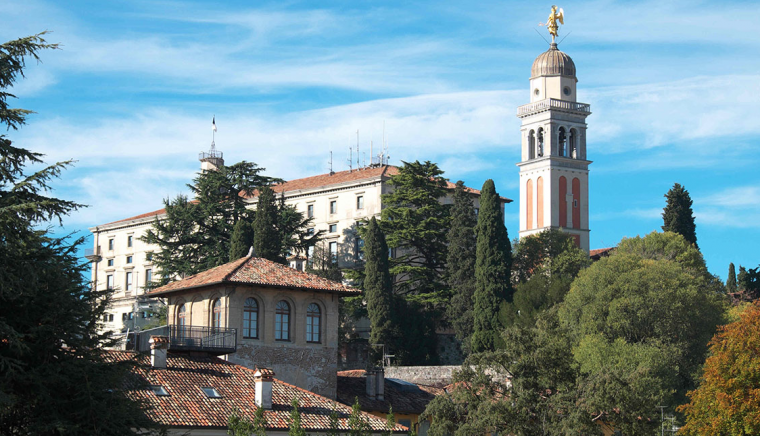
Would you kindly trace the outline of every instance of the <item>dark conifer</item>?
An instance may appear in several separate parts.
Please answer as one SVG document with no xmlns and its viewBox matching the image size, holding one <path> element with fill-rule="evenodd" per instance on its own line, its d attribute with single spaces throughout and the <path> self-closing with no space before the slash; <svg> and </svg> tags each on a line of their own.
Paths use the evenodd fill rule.
<svg viewBox="0 0 760 436">
<path fill-rule="evenodd" d="M 489 179 L 485 182 L 481 191 L 480 208 L 476 230 L 477 242 L 476 263 L 475 268 L 476 286 L 474 296 L 474 329 L 471 341 L 471 352 L 492 351 L 501 345 L 499 315 L 502 305 L 512 299 L 512 289 L 510 283 L 510 277 L 512 260 L 511 245 L 504 222 L 499 197 L 496 192 L 493 180 Z"/>
<path fill-rule="evenodd" d="M 476 248 L 475 226 L 478 224 L 473 201 L 470 194 L 465 191 L 463 181 L 457 181 L 453 196 L 453 204 L 451 210 L 451 224 L 448 234 L 448 246 L 446 280 L 452 294 L 451 300 L 447 310 L 448 319 L 452 325 L 465 353 L 469 350 L 469 340 L 473 330 L 473 298 L 475 287 L 475 270 Z"/>
<path fill-rule="evenodd" d="M 726 282 L 726 286 L 727 292 L 732 293 L 737 292 L 737 279 L 736 275 L 735 266 L 732 262 L 729 265 L 728 277 Z"/>
<path fill-rule="evenodd" d="M 256 256 L 270 260 L 284 263 L 285 261 L 282 255 L 282 241 L 277 227 L 279 211 L 274 192 L 270 187 L 264 187 L 259 190 L 259 194 L 256 212 L 254 222 L 254 242 L 253 244 Z"/>
<path fill-rule="evenodd" d="M 695 221 L 692 209 L 692 201 L 688 192 L 682 185 L 675 183 L 665 196 L 667 200 L 667 204 L 662 214 L 664 224 L 662 230 L 680 234 L 689 242 L 698 247 L 697 242 Z"/>
<path fill-rule="evenodd" d="M 247 255 L 253 243 L 253 239 L 252 224 L 245 220 L 242 219 L 237 222 L 233 228 L 230 244 L 230 253 L 229 260 L 233 261 Z"/>
<path fill-rule="evenodd" d="M 364 288 L 367 304 L 367 309 L 371 325 L 370 344 L 384 344 L 390 348 L 393 341 L 393 329 L 394 321 L 392 316 L 393 294 L 391 276 L 389 270 L 388 248 L 385 237 L 376 220 L 373 216 L 367 225 L 364 249 L 365 257 L 365 269 Z M 378 354 L 381 350 L 374 350 L 376 359 Z"/>
</svg>

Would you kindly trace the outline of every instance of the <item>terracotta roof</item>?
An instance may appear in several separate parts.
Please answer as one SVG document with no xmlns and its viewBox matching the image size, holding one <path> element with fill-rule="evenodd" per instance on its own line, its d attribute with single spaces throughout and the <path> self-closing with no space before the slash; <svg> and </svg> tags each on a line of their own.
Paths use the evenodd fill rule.
<svg viewBox="0 0 760 436">
<path fill-rule="evenodd" d="M 252 421 L 256 412 L 254 370 L 213 357 L 203 357 L 169 353 L 167 367 L 163 369 L 150 368 L 149 355 L 119 351 L 113 351 L 109 353 L 114 360 L 134 359 L 142 365 L 135 368 L 134 373 L 141 383 L 136 383 L 127 389 L 127 395 L 146 402 L 150 408 L 149 415 L 158 424 L 176 428 L 197 427 L 226 428 L 229 416 L 237 409 L 242 417 Z M 302 425 L 306 431 L 324 431 L 329 429 L 329 415 L 334 410 L 339 414 L 339 429 L 349 431 L 348 422 L 351 408 L 332 400 L 275 379 L 272 384 L 272 409 L 264 412 L 268 430 L 287 430 L 292 399 L 298 399 Z M 386 430 L 385 420 L 364 413 L 364 417 L 374 431 Z M 208 398 L 200 388 L 213 387 L 222 398 Z M 162 386 L 169 396 L 159 396 L 146 386 Z M 393 432 L 402 433 L 408 429 L 398 424 Z"/>
<path fill-rule="evenodd" d="M 384 401 L 370 398 L 366 395 L 366 382 L 364 370 L 338 371 L 337 392 L 337 400 L 347 405 L 353 405 L 357 397 L 362 411 L 387 413 L 392 405 L 393 413 L 406 414 L 421 414 L 432 399 L 436 396 L 444 393 L 443 389 L 430 386 L 401 382 L 386 378 L 384 384 Z"/>
<path fill-rule="evenodd" d="M 360 294 L 360 290 L 346 286 L 341 283 L 322 278 L 313 274 L 297 270 L 281 264 L 258 257 L 244 257 L 237 260 L 171 283 L 151 291 L 148 295 L 161 295 L 183 290 L 225 283 L 238 284 L 248 284 L 261 286 L 319 291 L 348 295 Z"/>
<path fill-rule="evenodd" d="M 590 258 L 594 260 L 599 260 L 600 258 L 609 256 L 614 251 L 616 247 L 608 247 L 606 248 L 596 249 L 590 250 L 589 255 Z"/>
</svg>

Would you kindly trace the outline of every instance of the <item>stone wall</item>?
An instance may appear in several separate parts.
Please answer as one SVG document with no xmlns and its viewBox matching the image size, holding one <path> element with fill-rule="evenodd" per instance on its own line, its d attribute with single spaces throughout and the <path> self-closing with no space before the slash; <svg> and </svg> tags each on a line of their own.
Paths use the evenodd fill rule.
<svg viewBox="0 0 760 436">
<path fill-rule="evenodd" d="M 446 366 L 393 366 L 385 368 L 385 377 L 398 379 L 407 381 L 413 383 L 441 387 L 445 386 L 451 383 L 454 370 L 458 370 L 462 366 L 452 365 Z"/>
</svg>

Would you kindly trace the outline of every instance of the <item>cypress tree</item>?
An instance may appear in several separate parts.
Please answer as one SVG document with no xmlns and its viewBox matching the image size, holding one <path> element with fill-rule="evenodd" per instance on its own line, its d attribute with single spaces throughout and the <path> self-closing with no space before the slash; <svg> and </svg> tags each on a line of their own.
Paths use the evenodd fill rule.
<svg viewBox="0 0 760 436">
<path fill-rule="evenodd" d="M 452 294 L 451 300 L 447 310 L 448 317 L 465 352 L 469 350 L 469 339 L 473 330 L 473 296 L 475 288 L 475 270 L 476 248 L 475 226 L 477 225 L 477 218 L 472 198 L 465 190 L 463 181 L 457 181 L 453 196 L 453 203 L 451 211 L 451 224 L 448 234 L 448 245 L 446 279 Z"/>
<path fill-rule="evenodd" d="M 279 211 L 274 192 L 270 187 L 264 187 L 259 190 L 259 197 L 253 226 L 254 230 L 253 244 L 256 256 L 281 263 L 285 263 L 281 248 L 282 241 L 277 227 Z"/>
<path fill-rule="evenodd" d="M 662 230 L 680 234 L 689 242 L 698 247 L 697 242 L 695 222 L 692 209 L 692 201 L 688 192 L 682 185 L 675 183 L 665 196 L 667 200 L 667 204 L 662 214 L 664 224 Z"/>
<path fill-rule="evenodd" d="M 510 282 L 512 259 L 511 246 L 501 210 L 499 197 L 496 192 L 493 180 L 489 179 L 485 182 L 481 191 L 480 208 L 476 230 L 477 240 L 475 272 L 476 284 L 474 296 L 474 328 L 471 341 L 471 352 L 491 351 L 501 345 L 499 315 L 502 304 L 512 299 L 512 290 Z"/>
<path fill-rule="evenodd" d="M 391 345 L 394 336 L 393 331 L 392 307 L 393 303 L 392 284 L 389 268 L 388 249 L 385 237 L 376 220 L 373 216 L 367 227 L 364 247 L 365 257 L 365 270 L 364 289 L 367 302 L 367 309 L 371 324 L 370 343 Z M 373 353 L 377 356 L 377 349 Z"/>
<path fill-rule="evenodd" d="M 252 225 L 248 221 L 241 219 L 234 225 L 230 242 L 230 255 L 229 260 L 232 261 L 239 259 L 244 256 L 246 256 L 253 242 Z"/>
<path fill-rule="evenodd" d="M 732 293 L 737 292 L 737 280 L 735 268 L 734 264 L 730 262 L 729 266 L 728 277 L 726 284 L 727 292 Z"/>
</svg>

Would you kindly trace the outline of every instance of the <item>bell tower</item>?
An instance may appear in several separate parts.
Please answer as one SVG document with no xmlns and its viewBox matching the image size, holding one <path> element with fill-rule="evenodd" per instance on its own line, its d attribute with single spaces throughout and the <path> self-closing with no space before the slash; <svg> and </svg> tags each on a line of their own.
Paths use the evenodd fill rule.
<svg viewBox="0 0 760 436">
<path fill-rule="evenodd" d="M 549 50 L 539 55 L 532 65 L 530 83 L 530 103 L 519 107 L 516 114 L 522 121 L 521 127 L 522 145 L 521 161 L 517 165 L 520 169 L 520 238 L 552 228 L 560 229 L 572 235 L 580 248 L 589 251 L 588 185 L 589 163 L 586 152 L 586 117 L 591 114 L 590 105 L 576 101 L 576 71 L 574 63 L 568 55 L 559 50 L 554 40 L 557 30 L 557 20 L 562 21 L 564 15 L 553 7 L 547 26 L 552 34 L 552 41 Z"/>
</svg>

